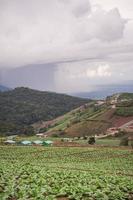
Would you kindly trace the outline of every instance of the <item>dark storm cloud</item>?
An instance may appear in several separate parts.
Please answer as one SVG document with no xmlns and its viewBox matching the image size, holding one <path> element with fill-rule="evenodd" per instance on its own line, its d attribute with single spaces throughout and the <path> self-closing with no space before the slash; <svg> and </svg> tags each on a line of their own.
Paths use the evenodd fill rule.
<svg viewBox="0 0 133 200">
<path fill-rule="evenodd" d="M 51 64 L 43 64 L 37 65 L 39 64 L 30 65 L 19 68 L 4 70 L 1 74 L 1 82 L 2 84 L 10 86 L 12 88 L 16 87 L 27 86 L 35 89 L 42 90 L 47 90 L 51 91 L 56 89 L 55 86 L 55 72 L 57 67 L 56 64 Z"/>
</svg>

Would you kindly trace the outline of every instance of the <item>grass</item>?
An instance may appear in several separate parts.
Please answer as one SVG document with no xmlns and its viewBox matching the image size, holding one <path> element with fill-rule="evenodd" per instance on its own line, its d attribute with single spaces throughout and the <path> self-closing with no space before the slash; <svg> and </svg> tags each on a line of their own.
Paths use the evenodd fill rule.
<svg viewBox="0 0 133 200">
<path fill-rule="evenodd" d="M 96 142 L 97 145 L 101 145 L 110 146 L 119 146 L 120 142 L 120 140 L 118 139 L 97 139 Z"/>
<path fill-rule="evenodd" d="M 113 146 L 111 147 L 115 146 L 119 146 L 120 142 L 120 139 L 96 139 L 96 144 L 95 142 L 96 145 L 107 146 Z M 81 140 L 83 139 L 75 141 L 81 144 L 86 144 L 87 145 L 88 144 L 88 140 Z"/>
</svg>

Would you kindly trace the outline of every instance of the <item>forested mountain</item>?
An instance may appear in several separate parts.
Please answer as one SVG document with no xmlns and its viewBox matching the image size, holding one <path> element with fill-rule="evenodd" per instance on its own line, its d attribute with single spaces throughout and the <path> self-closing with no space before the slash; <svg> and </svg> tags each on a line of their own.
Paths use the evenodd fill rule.
<svg viewBox="0 0 133 200">
<path fill-rule="evenodd" d="M 0 92 L 0 134 L 11 134 L 22 133 L 26 134 L 31 132 L 33 131 L 31 127 L 28 126 L 38 121 L 44 120 L 45 121 L 53 119 L 68 112 L 69 111 L 82 105 L 89 102 L 89 100 L 78 98 L 63 94 L 59 94 L 51 92 L 45 92 L 34 90 L 28 88 L 20 87 L 22 88 L 17 88 L 13 90 L 5 92 Z"/>
</svg>

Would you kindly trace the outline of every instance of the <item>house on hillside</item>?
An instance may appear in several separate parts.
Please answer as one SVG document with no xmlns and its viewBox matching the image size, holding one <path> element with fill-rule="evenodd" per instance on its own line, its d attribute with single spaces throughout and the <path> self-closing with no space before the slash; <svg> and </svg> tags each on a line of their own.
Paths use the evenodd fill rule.
<svg viewBox="0 0 133 200">
<path fill-rule="evenodd" d="M 120 95 L 119 94 L 115 94 L 115 95 L 107 97 L 106 100 L 106 104 L 109 105 L 113 105 L 111 106 L 116 105 L 117 105 L 119 98 Z"/>
<path fill-rule="evenodd" d="M 116 107 L 115 103 L 113 106 L 112 104 L 112 109 L 115 109 Z"/>
<path fill-rule="evenodd" d="M 40 133 L 36 134 L 37 137 L 42 138 L 46 138 L 47 136 L 47 135 L 43 133 Z"/>
<path fill-rule="evenodd" d="M 105 104 L 105 101 L 104 100 L 100 100 L 96 102 L 95 106 L 101 106 Z"/>
<path fill-rule="evenodd" d="M 116 127 L 112 127 L 108 129 L 107 130 L 107 134 L 112 135 L 114 135 L 118 133 L 119 131 L 120 130 Z"/>
</svg>

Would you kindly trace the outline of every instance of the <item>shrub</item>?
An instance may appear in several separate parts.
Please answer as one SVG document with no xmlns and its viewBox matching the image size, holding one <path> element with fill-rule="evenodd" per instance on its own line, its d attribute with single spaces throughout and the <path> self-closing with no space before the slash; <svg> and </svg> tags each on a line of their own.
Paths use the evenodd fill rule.
<svg viewBox="0 0 133 200">
<path fill-rule="evenodd" d="M 122 137 L 128 134 L 127 133 L 125 130 L 119 130 L 119 132 L 117 133 L 115 133 L 115 137 Z"/>
<path fill-rule="evenodd" d="M 55 133 L 56 134 L 54 134 L 51 136 L 56 138 L 60 136 L 59 135 Z"/>
<path fill-rule="evenodd" d="M 128 146 L 128 141 L 129 143 L 128 138 L 129 137 L 123 137 L 120 142 L 120 146 Z"/>
<path fill-rule="evenodd" d="M 40 128 L 39 133 L 43 133 L 47 131 L 47 128 L 45 126 L 44 128 Z"/>
<path fill-rule="evenodd" d="M 76 119 L 71 120 L 71 123 L 72 125 L 80 122 L 80 119 L 78 118 L 74 118 Z"/>
</svg>

